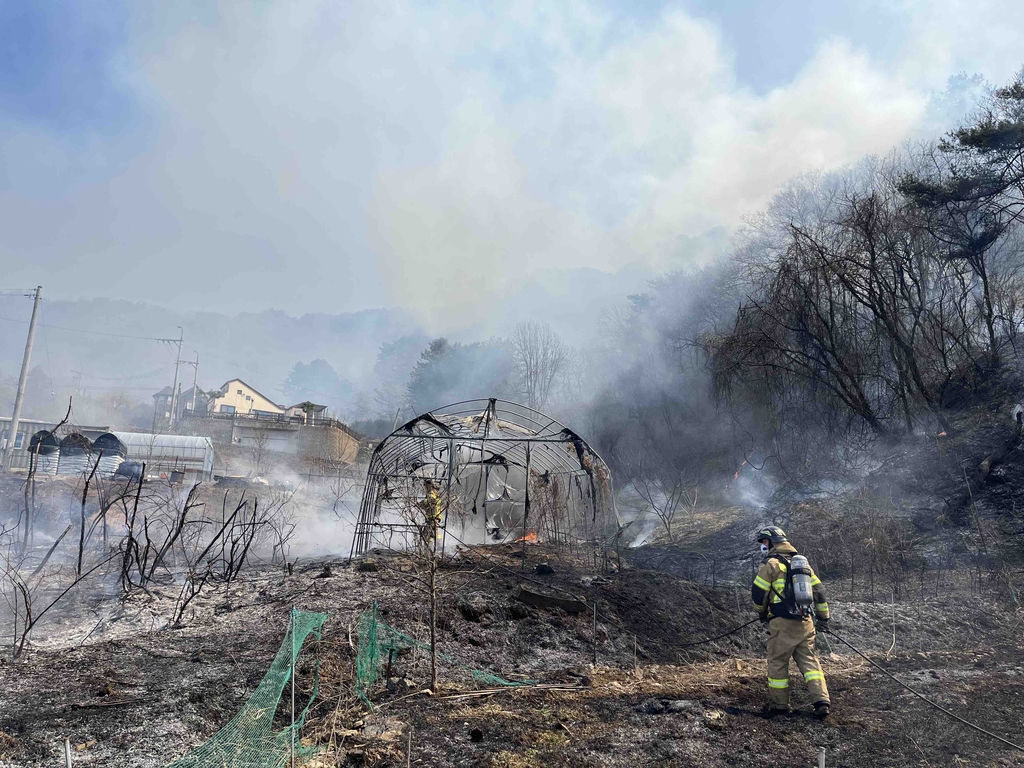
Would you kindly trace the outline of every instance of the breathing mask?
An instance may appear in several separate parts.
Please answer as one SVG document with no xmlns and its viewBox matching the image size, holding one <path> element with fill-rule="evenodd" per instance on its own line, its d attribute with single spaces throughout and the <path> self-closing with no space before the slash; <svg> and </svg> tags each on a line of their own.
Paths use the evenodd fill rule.
<svg viewBox="0 0 1024 768">
<path fill-rule="evenodd" d="M 764 543 L 760 543 L 759 547 L 760 549 L 760 553 L 763 555 L 767 555 L 770 549 L 768 545 Z"/>
</svg>

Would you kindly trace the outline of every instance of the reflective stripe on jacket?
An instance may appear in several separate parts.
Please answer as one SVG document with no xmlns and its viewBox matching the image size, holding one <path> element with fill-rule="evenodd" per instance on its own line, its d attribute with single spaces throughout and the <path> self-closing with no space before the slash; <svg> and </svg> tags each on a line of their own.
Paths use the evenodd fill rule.
<svg viewBox="0 0 1024 768">
<path fill-rule="evenodd" d="M 786 541 L 772 548 L 760 566 L 752 584 L 752 599 L 758 612 L 762 614 L 790 618 L 783 603 L 787 570 L 786 562 L 778 556 L 782 555 L 789 559 L 798 551 Z M 823 584 L 812 569 L 811 580 L 815 612 L 819 617 L 827 619 L 829 615 L 829 608 L 827 603 Z"/>
</svg>

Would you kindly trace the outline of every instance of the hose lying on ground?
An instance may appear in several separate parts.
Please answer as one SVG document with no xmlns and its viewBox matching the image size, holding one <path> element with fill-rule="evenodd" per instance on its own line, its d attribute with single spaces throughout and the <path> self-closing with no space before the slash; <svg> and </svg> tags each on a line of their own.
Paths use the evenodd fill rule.
<svg viewBox="0 0 1024 768">
<path fill-rule="evenodd" d="M 825 635 L 830 635 L 846 645 L 870 664 L 904 688 L 939 711 L 967 726 L 1016 750 L 1024 752 L 1024 747 L 995 734 L 969 721 L 949 710 L 915 690 L 863 653 L 853 645 L 830 629 L 822 629 Z M 758 617 L 716 636 L 699 641 L 678 645 L 677 648 L 688 648 L 706 644 L 734 634 L 760 620 Z M 500 564 L 493 561 L 497 566 L 505 568 Z"/>
<path fill-rule="evenodd" d="M 915 690 L 863 653 L 849 642 L 830 629 L 823 630 L 826 635 L 830 635 L 846 645 L 870 664 L 904 688 L 936 709 L 963 724 L 1016 750 L 1024 751 L 1024 747 L 989 731 L 969 721 L 949 710 Z M 682 645 L 676 647 L 685 648 L 705 644 L 726 637 L 739 631 L 759 620 L 757 618 L 724 633 L 708 639 Z"/>
<path fill-rule="evenodd" d="M 1014 743 L 987 730 L 967 720 L 942 706 L 920 693 L 901 681 L 886 669 L 863 653 L 853 645 L 830 629 L 825 629 L 825 633 L 835 638 L 846 645 L 870 664 L 913 694 L 941 712 L 963 724 L 1012 748 L 1024 752 L 1024 747 Z"/>
<path fill-rule="evenodd" d="M 759 617 L 751 620 L 743 624 L 717 636 L 705 639 L 700 641 L 683 644 L 674 646 L 677 648 L 687 648 L 706 644 L 733 634 L 760 620 Z"/>
</svg>

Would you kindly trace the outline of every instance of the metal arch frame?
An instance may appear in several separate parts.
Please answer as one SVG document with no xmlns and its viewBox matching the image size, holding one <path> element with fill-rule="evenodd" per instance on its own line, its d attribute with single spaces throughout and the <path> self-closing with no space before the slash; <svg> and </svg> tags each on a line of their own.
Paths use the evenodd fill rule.
<svg viewBox="0 0 1024 768">
<path fill-rule="evenodd" d="M 594 470 L 601 466 L 606 474 L 612 511 L 617 517 L 612 492 L 610 470 L 600 455 L 578 434 L 554 418 L 523 404 L 491 398 L 478 398 L 452 403 L 419 415 L 397 428 L 379 443 L 371 456 L 350 557 L 364 553 L 370 549 L 373 528 L 390 529 L 412 527 L 399 524 L 383 524 L 379 522 L 383 487 L 389 478 L 410 480 L 416 470 L 428 464 L 453 466 L 452 459 L 454 452 L 464 448 L 480 453 L 479 461 L 461 463 L 494 466 L 518 466 L 528 473 L 570 476 L 587 475 L 595 518 L 598 504 Z M 433 456 L 432 461 L 416 462 L 422 456 Z M 584 455 L 592 458 L 588 466 L 584 464 Z M 447 459 L 440 458 L 445 450 L 449 451 Z M 492 429 L 501 436 L 492 436 Z"/>
</svg>

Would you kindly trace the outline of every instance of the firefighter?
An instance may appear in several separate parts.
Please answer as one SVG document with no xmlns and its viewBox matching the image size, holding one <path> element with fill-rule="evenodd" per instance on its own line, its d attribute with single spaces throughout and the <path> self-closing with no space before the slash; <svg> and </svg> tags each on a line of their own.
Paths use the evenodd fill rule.
<svg viewBox="0 0 1024 768">
<path fill-rule="evenodd" d="M 770 701 L 767 715 L 790 713 L 789 669 L 791 658 L 795 660 L 814 703 L 814 715 L 822 720 L 829 715 L 830 699 L 823 673 L 815 651 L 816 627 L 809 605 L 812 599 L 818 628 L 825 629 L 830 617 L 823 585 L 806 561 L 788 541 L 785 532 L 775 526 L 768 526 L 758 531 L 756 538 L 764 555 L 752 587 L 752 597 L 762 621 L 768 628 L 767 660 Z M 798 603 L 797 592 L 802 595 Z"/>
<path fill-rule="evenodd" d="M 423 523 L 421 529 L 421 536 L 424 546 L 429 549 L 433 547 L 435 541 L 440 539 L 442 528 L 444 506 L 442 496 L 438 488 L 432 480 L 424 479 L 425 497 L 418 504 L 423 515 Z"/>
</svg>

